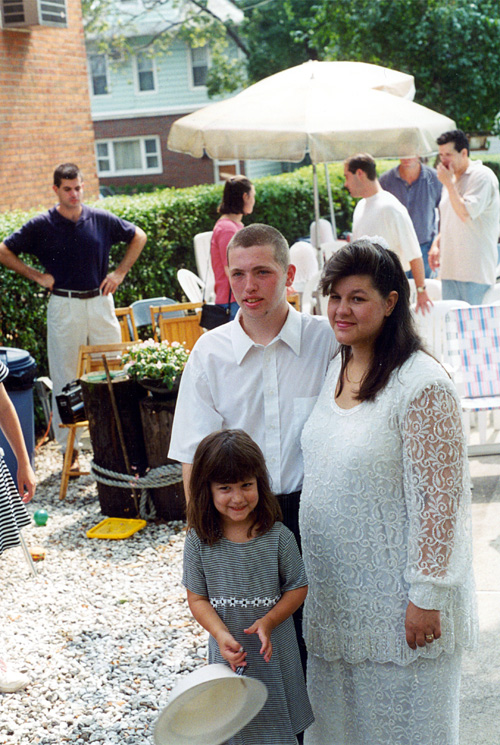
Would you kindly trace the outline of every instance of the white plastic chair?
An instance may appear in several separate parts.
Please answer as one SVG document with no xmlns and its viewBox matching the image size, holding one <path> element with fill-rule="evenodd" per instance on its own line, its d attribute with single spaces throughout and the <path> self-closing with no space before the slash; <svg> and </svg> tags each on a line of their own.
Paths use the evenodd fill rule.
<svg viewBox="0 0 500 745">
<path fill-rule="evenodd" d="M 317 252 L 309 242 L 305 241 L 299 241 L 290 246 L 290 263 L 296 267 L 296 271 L 293 286 L 298 293 L 303 293 L 306 282 L 318 272 L 318 267 Z"/>
<path fill-rule="evenodd" d="M 342 247 L 348 244 L 348 242 L 344 240 L 333 240 L 335 241 L 330 241 L 320 244 L 320 248 L 323 254 L 324 259 L 325 264 L 333 254 Z"/>
<path fill-rule="evenodd" d="M 204 282 L 195 274 L 189 270 L 185 269 L 180 269 L 177 273 L 177 278 L 184 293 L 190 302 L 201 302 L 203 298 Z"/>
<path fill-rule="evenodd" d="M 451 309 L 459 307 L 470 307 L 466 302 L 457 300 L 437 300 L 427 313 L 423 314 L 419 311 L 414 313 L 417 328 L 428 351 L 440 362 L 444 362 L 446 357 L 447 336 L 445 320 L 446 315 Z"/>
<path fill-rule="evenodd" d="M 301 308 L 302 312 L 311 314 L 312 315 L 316 313 L 319 314 L 317 290 L 321 276 L 321 271 L 317 270 L 316 272 L 305 284 L 301 299 Z"/>
<path fill-rule="evenodd" d="M 425 279 L 425 284 L 429 298 L 434 302 L 442 300 L 442 287 L 441 280 L 434 278 Z M 409 278 L 408 280 L 410 287 L 410 303 L 416 303 L 416 286 L 414 278 Z"/>
<path fill-rule="evenodd" d="M 484 455 L 500 453 L 500 442 L 496 434 L 500 427 L 500 304 L 456 308 L 448 311 L 445 318 L 447 335 L 446 361 L 451 371 L 460 396 L 464 415 L 469 455 Z M 479 444 L 471 444 L 471 414 L 476 414 L 478 424 Z M 492 436 L 488 439 L 488 414 L 493 411 L 492 424 Z"/>
<path fill-rule="evenodd" d="M 316 221 L 312 221 L 310 227 L 310 232 L 311 242 L 313 246 L 319 246 L 323 243 L 331 242 L 335 241 L 335 238 L 332 226 L 328 220 L 321 218 L 318 222 L 318 226 L 316 230 Z"/>
<path fill-rule="evenodd" d="M 210 258 L 210 250 L 213 231 L 208 231 L 194 235 L 193 241 L 195 258 L 198 275 L 205 282 L 205 302 L 214 302 L 215 298 L 215 279 Z"/>
<path fill-rule="evenodd" d="M 486 305 L 493 304 L 500 300 L 500 283 L 497 283 L 491 288 L 487 291 L 485 295 L 481 304 Z"/>
</svg>

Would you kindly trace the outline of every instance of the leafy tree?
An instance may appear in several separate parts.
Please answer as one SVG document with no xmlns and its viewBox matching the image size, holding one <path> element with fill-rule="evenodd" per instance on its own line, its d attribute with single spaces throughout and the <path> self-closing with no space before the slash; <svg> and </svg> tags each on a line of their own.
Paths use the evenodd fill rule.
<svg viewBox="0 0 500 745">
<path fill-rule="evenodd" d="M 500 5 L 497 0 L 369 0 L 345 0 L 342 4 L 325 0 L 315 5 L 317 11 L 312 37 L 313 43 L 324 50 L 324 59 L 349 59 L 385 65 L 414 75 L 417 88 L 416 101 L 453 118 L 459 127 L 469 132 L 487 131 L 498 133 L 500 128 L 495 119 L 500 107 L 500 77 L 496 75 L 500 50 Z"/>
<path fill-rule="evenodd" d="M 249 82 L 254 82 L 273 74 L 311 59 L 319 59 L 319 54 L 310 36 L 318 6 L 310 0 L 269 0 L 257 3 L 253 0 L 238 3 L 245 13 L 245 19 L 240 30 L 248 50 L 247 63 L 247 71 Z"/>
<path fill-rule="evenodd" d="M 134 3 L 129 8 L 122 3 L 118 9 L 115 0 L 82 0 L 85 33 L 96 49 L 117 60 L 139 51 L 145 51 L 152 55 L 167 54 L 174 39 L 181 39 L 193 47 L 210 45 L 211 65 L 207 79 L 207 89 L 210 96 L 233 92 L 247 84 L 307 60 L 317 58 L 317 53 L 310 41 L 310 30 L 317 6 L 309 0 L 233 0 L 233 4 L 244 12 L 246 18 L 238 27 L 231 21 L 214 13 L 207 0 L 142 0 L 141 6 Z M 156 13 L 159 19 L 154 34 L 140 38 L 133 31 L 139 27 L 139 22 L 151 12 Z M 238 54 L 230 53 L 230 41 L 237 48 Z"/>
</svg>

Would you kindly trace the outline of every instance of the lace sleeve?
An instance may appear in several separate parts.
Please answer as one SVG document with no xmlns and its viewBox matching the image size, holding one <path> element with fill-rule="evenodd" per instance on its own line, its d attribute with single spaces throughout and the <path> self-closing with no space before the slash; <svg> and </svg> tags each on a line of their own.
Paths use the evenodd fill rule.
<svg viewBox="0 0 500 745">
<path fill-rule="evenodd" d="M 409 599 L 420 608 L 441 610 L 446 603 L 449 589 L 464 582 L 471 557 L 470 543 L 468 539 L 470 514 L 470 492 L 467 473 L 466 447 L 463 432 L 459 400 L 449 387 L 441 383 L 434 383 L 420 392 L 410 403 L 403 420 L 404 485 L 409 524 L 408 547 L 408 559 L 405 577 L 410 584 Z"/>
</svg>

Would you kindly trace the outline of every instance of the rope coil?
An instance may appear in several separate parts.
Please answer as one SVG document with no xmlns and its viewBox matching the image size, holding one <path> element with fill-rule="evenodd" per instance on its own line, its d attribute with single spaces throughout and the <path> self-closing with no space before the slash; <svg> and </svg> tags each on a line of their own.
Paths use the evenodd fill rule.
<svg viewBox="0 0 500 745">
<path fill-rule="evenodd" d="M 156 510 L 151 498 L 150 490 L 167 486 L 177 483 L 182 480 L 182 466 L 178 464 L 165 465 L 150 469 L 144 476 L 133 476 L 104 468 L 92 461 L 90 467 L 90 474 L 97 481 L 105 485 L 120 488 L 142 489 L 140 504 L 140 516 L 144 519 L 154 519 L 156 515 Z"/>
</svg>

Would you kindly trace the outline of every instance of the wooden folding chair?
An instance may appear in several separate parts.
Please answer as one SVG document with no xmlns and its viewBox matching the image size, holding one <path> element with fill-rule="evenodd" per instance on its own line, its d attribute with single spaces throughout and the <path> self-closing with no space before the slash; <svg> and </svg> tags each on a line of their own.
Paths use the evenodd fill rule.
<svg viewBox="0 0 500 745">
<path fill-rule="evenodd" d="M 122 342 L 128 342 L 138 340 L 139 338 L 135 322 L 133 311 L 131 307 L 124 307 L 120 308 L 115 308 L 115 314 L 118 320 L 120 326 Z"/>
<path fill-rule="evenodd" d="M 287 300 L 295 309 L 299 311 L 301 310 L 300 305 L 300 297 L 299 293 L 293 293 L 287 295 Z"/>
<path fill-rule="evenodd" d="M 122 353 L 138 342 L 133 340 L 126 342 L 118 342 L 114 344 L 90 345 L 80 345 L 77 372 L 77 379 L 81 378 L 85 373 L 104 370 L 102 355 L 105 354 L 109 369 L 117 370 L 122 368 Z M 88 426 L 88 420 L 68 424 L 60 424 L 60 426 L 69 430 L 63 465 L 59 497 L 61 500 L 65 498 L 68 485 L 71 467 L 72 456 L 77 430 Z M 77 471 L 74 475 L 87 475 L 89 471 Z"/>
<path fill-rule="evenodd" d="M 186 345 L 187 349 L 191 350 L 198 339 L 202 335 L 203 331 L 199 324 L 202 302 L 196 302 L 194 303 L 182 303 L 169 305 L 155 306 L 151 306 L 151 317 L 155 340 L 167 340 L 170 342 L 177 341 Z"/>
</svg>

